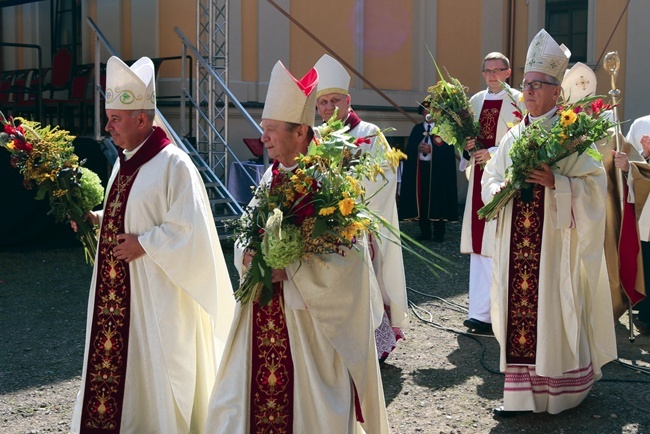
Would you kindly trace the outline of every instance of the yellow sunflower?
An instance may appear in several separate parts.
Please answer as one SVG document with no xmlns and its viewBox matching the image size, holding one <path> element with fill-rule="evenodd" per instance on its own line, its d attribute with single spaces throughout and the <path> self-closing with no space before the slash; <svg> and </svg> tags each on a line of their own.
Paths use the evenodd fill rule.
<svg viewBox="0 0 650 434">
<path fill-rule="evenodd" d="M 572 124 L 576 121 L 577 117 L 577 114 L 571 109 L 567 109 L 569 110 L 562 111 L 561 114 L 560 122 L 562 127 L 565 128 Z"/>
</svg>

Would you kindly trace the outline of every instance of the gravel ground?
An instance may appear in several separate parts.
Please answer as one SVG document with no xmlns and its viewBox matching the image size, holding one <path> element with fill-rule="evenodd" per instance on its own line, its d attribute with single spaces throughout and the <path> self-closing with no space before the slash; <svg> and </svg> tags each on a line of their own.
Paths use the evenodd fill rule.
<svg viewBox="0 0 650 434">
<path fill-rule="evenodd" d="M 468 269 L 468 256 L 458 254 L 460 223 L 448 224 L 448 241 L 427 245 L 453 261 L 448 275 L 435 276 L 412 257 L 405 258 L 409 296 L 416 309 L 411 312 L 411 330 L 382 367 L 386 401 L 393 433 L 650 433 L 650 377 L 618 363 L 611 363 L 604 368 L 604 380 L 597 383 L 588 397 L 579 407 L 554 416 L 546 414 L 528 414 L 509 419 L 493 418 L 492 409 L 501 401 L 503 376 L 498 373 L 498 347 L 494 338 L 467 336 L 461 323 L 466 317 Z M 73 403 L 80 384 L 87 297 L 91 271 L 84 263 L 81 248 L 24 248 L 0 253 L 0 434 L 68 432 Z M 637 334 L 634 344 L 629 341 L 626 315 L 617 326 L 619 356 L 622 362 L 650 369 L 650 334 Z M 414 237 L 418 234 L 417 226 L 406 222 L 402 228 Z M 233 254 L 226 248 L 227 257 Z"/>
</svg>

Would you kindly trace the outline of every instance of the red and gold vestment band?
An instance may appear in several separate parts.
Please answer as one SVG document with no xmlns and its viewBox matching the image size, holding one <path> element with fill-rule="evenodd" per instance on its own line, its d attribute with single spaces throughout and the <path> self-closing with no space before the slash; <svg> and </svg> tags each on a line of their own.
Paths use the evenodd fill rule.
<svg viewBox="0 0 650 434">
<path fill-rule="evenodd" d="M 483 149 L 488 149 L 497 145 L 497 131 L 499 120 L 499 116 L 503 102 L 503 100 L 493 100 L 485 99 L 480 113 L 479 122 L 481 126 L 481 130 L 480 137 L 476 139 L 479 141 Z M 470 187 L 473 189 L 472 196 L 472 245 L 473 253 L 481 255 L 486 220 L 478 218 L 478 210 L 484 205 L 481 196 L 481 181 L 483 173 L 483 167 L 477 163 L 474 167 L 473 185 Z"/>
<path fill-rule="evenodd" d="M 512 214 L 508 296 L 508 311 L 506 341 L 506 359 L 508 364 L 523 364 L 534 365 L 536 360 L 537 344 L 537 329 L 539 285 L 539 263 L 541 255 L 542 234 L 544 222 L 544 204 L 545 188 L 535 184 L 531 201 L 522 200 L 522 191 L 518 192 L 513 200 L 513 210 Z"/>
<path fill-rule="evenodd" d="M 252 368 L 250 402 L 250 419 L 251 433 L 259 434 L 268 433 L 287 434 L 293 431 L 293 401 L 294 373 L 288 331 L 284 312 L 283 287 L 282 282 L 276 282 L 274 286 L 274 298 L 265 306 L 260 306 L 256 300 L 252 307 L 253 316 L 252 329 L 252 352 L 251 356 Z"/>
<path fill-rule="evenodd" d="M 152 133 L 135 155 L 127 161 L 120 152 L 120 170 L 108 193 L 98 244 L 96 264 L 97 272 L 91 336 L 88 354 L 86 383 L 83 387 L 84 399 L 81 420 L 81 433 L 119 433 L 121 420 L 127 364 L 129 337 L 130 295 L 131 289 L 129 266 L 127 262 L 116 258 L 112 249 L 118 244 L 117 235 L 124 233 L 124 218 L 129 194 L 141 166 L 150 160 L 170 143 L 161 129 L 155 127 Z"/>
</svg>

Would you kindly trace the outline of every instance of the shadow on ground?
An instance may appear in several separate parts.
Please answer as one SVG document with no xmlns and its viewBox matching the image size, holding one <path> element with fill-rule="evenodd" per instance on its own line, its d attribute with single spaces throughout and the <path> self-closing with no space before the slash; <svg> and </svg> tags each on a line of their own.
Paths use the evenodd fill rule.
<svg viewBox="0 0 650 434">
<path fill-rule="evenodd" d="M 84 261 L 83 249 L 75 248 L 41 250 L 0 253 L 0 328 L 2 335 L 0 342 L 0 395 L 20 389 L 53 383 L 80 375 L 82 364 L 88 291 L 92 270 Z"/>
</svg>

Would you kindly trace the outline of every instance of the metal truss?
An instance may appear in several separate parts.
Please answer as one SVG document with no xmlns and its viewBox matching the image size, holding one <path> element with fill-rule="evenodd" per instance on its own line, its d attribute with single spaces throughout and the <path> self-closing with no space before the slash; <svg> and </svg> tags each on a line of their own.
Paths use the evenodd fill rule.
<svg viewBox="0 0 650 434">
<path fill-rule="evenodd" d="M 195 92 L 198 109 L 204 114 L 195 117 L 196 148 L 215 173 L 223 179 L 227 176 L 228 160 L 228 154 L 226 150 L 226 141 L 228 137 L 228 95 L 211 74 L 201 63 L 197 62 L 195 78 Z M 228 0 L 197 0 L 197 48 L 200 54 L 209 64 L 223 82 L 228 84 Z"/>
</svg>

